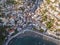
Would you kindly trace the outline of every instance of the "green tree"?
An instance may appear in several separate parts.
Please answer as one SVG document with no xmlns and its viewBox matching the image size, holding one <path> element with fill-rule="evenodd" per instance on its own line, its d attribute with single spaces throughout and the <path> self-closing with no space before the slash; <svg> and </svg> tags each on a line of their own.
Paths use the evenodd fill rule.
<svg viewBox="0 0 60 45">
<path fill-rule="evenodd" d="M 46 26 L 49 30 L 53 25 L 54 24 L 50 21 L 46 23 Z"/>
<path fill-rule="evenodd" d="M 2 34 L 4 34 L 6 33 L 5 27 L 1 26 L 0 27 L 0 45 L 2 45 L 6 36 Z"/>
<path fill-rule="evenodd" d="M 46 0 L 49 5 L 50 1 L 51 0 Z"/>
<path fill-rule="evenodd" d="M 38 30 L 42 33 L 45 31 L 42 29 Z"/>
<path fill-rule="evenodd" d="M 42 17 L 42 21 L 47 21 L 47 15 L 45 15 Z"/>
<path fill-rule="evenodd" d="M 7 4 L 16 4 L 18 3 L 14 0 L 7 0 L 6 3 Z"/>
</svg>

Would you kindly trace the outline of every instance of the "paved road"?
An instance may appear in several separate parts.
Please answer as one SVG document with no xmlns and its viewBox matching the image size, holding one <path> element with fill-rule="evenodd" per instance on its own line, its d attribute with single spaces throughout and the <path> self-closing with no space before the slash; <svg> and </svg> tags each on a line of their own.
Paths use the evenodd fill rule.
<svg viewBox="0 0 60 45">
<path fill-rule="evenodd" d="M 40 5 L 43 1 L 44 0 L 36 0 L 36 1 L 34 5 L 29 11 L 34 13 L 35 11 Z"/>
<path fill-rule="evenodd" d="M 27 29 L 25 30 L 24 30 L 20 32 L 14 36 L 13 36 L 6 42 L 7 43 L 3 45 L 8 45 L 9 41 L 17 36 L 22 33 L 29 32 L 35 33 L 43 36 L 44 39 L 51 41 L 59 45 L 60 44 L 60 40 L 55 39 L 51 37 L 50 37 L 38 32 Z"/>
</svg>

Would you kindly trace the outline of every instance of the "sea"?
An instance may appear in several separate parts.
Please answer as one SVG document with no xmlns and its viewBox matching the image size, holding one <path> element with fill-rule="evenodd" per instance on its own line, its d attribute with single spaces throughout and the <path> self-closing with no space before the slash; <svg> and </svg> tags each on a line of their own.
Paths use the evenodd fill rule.
<svg viewBox="0 0 60 45">
<path fill-rule="evenodd" d="M 16 38 L 16 37 L 11 40 L 8 44 L 9 45 L 57 45 L 55 43 L 45 40 L 42 38 L 35 37 L 29 36 L 25 36 L 21 38 Z"/>
</svg>

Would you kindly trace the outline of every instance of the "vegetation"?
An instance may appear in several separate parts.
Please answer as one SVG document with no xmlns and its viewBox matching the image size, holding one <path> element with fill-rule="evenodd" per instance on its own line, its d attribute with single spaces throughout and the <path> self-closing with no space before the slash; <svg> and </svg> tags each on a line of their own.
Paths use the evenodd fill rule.
<svg viewBox="0 0 60 45">
<path fill-rule="evenodd" d="M 31 29 L 36 30 L 38 30 L 34 27 Z"/>
<path fill-rule="evenodd" d="M 8 33 L 9 34 L 6 30 L 6 28 L 10 28 L 9 29 L 12 27 L 8 26 L 0 26 L 0 45 L 2 45 L 4 42 L 6 36 L 7 38 Z M 16 32 L 17 34 L 17 31 Z"/>
<path fill-rule="evenodd" d="M 44 15 L 42 18 L 43 21 L 47 21 L 47 15 Z"/>
<path fill-rule="evenodd" d="M 43 10 L 44 15 L 47 11 L 46 8 L 45 10 Z"/>
<path fill-rule="evenodd" d="M 0 45 L 2 45 L 4 40 L 6 36 L 5 34 L 6 32 L 5 27 L 1 26 L 0 27 Z M 4 35 L 3 36 L 3 34 L 4 34 Z"/>
<path fill-rule="evenodd" d="M 42 17 L 43 16 L 44 16 L 48 10 L 46 8 L 45 10 L 41 10 Z"/>
<path fill-rule="evenodd" d="M 45 31 L 42 29 L 38 30 L 42 33 Z"/>
<path fill-rule="evenodd" d="M 54 23 L 54 19 L 51 19 L 50 17 L 49 21 L 46 22 L 46 26 L 49 30 L 53 25 Z"/>
<path fill-rule="evenodd" d="M 5 38 L 5 36 L 1 35 L 0 36 L 0 45 L 2 45 Z"/>
<path fill-rule="evenodd" d="M 51 0 L 46 0 L 49 5 L 50 1 Z"/>
<path fill-rule="evenodd" d="M 0 18 L 2 14 L 2 8 L 0 4 Z"/>
<path fill-rule="evenodd" d="M 15 33 L 14 33 L 10 36 L 13 36 L 18 33 L 17 29 L 16 28 Z"/>
<path fill-rule="evenodd" d="M 8 34 L 6 30 L 6 28 L 9 28 L 9 25 L 8 27 L 1 25 L 0 28 L 0 45 L 2 45 L 5 39 L 5 38 Z M 2 22 L 1 18 L 0 20 L 0 24 Z"/>
<path fill-rule="evenodd" d="M 54 24 L 50 21 L 49 20 L 46 24 L 46 26 L 49 30 L 53 25 Z"/>
<path fill-rule="evenodd" d="M 56 11 L 56 7 L 50 6 L 51 9 L 55 11 Z"/>
<path fill-rule="evenodd" d="M 20 7 L 19 10 L 22 10 L 24 13 L 25 8 L 24 7 Z"/>
<path fill-rule="evenodd" d="M 2 19 L 0 19 L 0 24 L 2 21 Z"/>
<path fill-rule="evenodd" d="M 7 0 L 6 4 L 16 4 L 18 3 L 14 0 Z"/>
</svg>

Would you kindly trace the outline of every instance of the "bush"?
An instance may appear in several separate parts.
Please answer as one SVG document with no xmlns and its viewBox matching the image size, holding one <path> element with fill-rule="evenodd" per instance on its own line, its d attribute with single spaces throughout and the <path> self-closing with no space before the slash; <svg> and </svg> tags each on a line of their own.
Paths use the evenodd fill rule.
<svg viewBox="0 0 60 45">
<path fill-rule="evenodd" d="M 5 37 L 6 36 L 0 35 L 0 45 L 2 45 L 4 41 Z"/>
<path fill-rule="evenodd" d="M 42 33 L 45 31 L 42 29 L 38 30 Z"/>
<path fill-rule="evenodd" d="M 4 33 L 5 35 L 6 31 L 5 29 L 2 25 L 0 28 L 0 45 L 2 45 L 6 36 L 2 34 Z"/>
<path fill-rule="evenodd" d="M 20 7 L 19 10 L 22 10 L 24 13 L 25 8 L 24 7 Z"/>
<path fill-rule="evenodd" d="M 6 4 L 16 4 L 18 3 L 14 0 L 7 0 Z"/>
<path fill-rule="evenodd" d="M 49 21 L 49 22 L 46 23 L 47 28 L 50 29 L 53 25 L 53 23 Z"/>
<path fill-rule="evenodd" d="M 50 1 L 51 0 L 46 0 L 49 5 Z"/>
<path fill-rule="evenodd" d="M 47 15 L 46 15 L 42 17 L 43 22 L 44 21 L 47 21 Z"/>
</svg>

